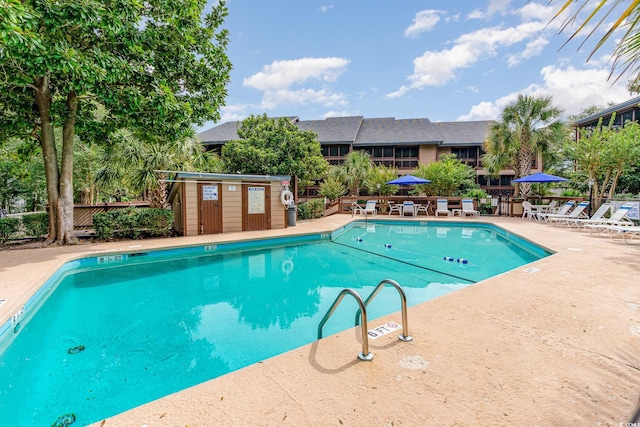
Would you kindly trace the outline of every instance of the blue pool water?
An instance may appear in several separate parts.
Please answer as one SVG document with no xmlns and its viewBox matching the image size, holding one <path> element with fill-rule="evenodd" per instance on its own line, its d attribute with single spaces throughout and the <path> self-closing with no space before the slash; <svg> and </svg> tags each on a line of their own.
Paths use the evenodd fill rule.
<svg viewBox="0 0 640 427">
<path fill-rule="evenodd" d="M 75 417 L 74 426 L 92 423 L 147 402 L 279 354 L 316 340 L 318 324 L 343 287 L 353 288 L 365 299 L 382 279 L 394 279 L 404 287 L 410 306 L 436 297 L 544 257 L 549 253 L 496 227 L 485 225 L 409 225 L 405 223 L 372 223 L 351 225 L 333 234 L 216 245 L 202 247 L 90 258 L 69 263 L 43 287 L 41 307 L 27 307 L 24 320 L 11 328 L 4 327 L 0 343 L 14 339 L 0 356 L 0 426 L 47 426 Z M 355 302 L 346 298 L 325 326 L 324 337 L 354 326 Z M 385 288 L 369 307 L 369 320 L 400 310 L 399 298 L 394 288 Z M 354 340 L 353 352 L 355 357 L 360 345 Z"/>
</svg>

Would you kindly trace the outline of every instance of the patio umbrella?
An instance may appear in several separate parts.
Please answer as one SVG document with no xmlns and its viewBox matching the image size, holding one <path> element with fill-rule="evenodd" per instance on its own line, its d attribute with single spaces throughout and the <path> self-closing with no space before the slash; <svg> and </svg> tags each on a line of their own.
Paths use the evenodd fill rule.
<svg viewBox="0 0 640 427">
<path fill-rule="evenodd" d="M 561 177 L 541 172 L 538 172 L 527 176 L 512 180 L 511 182 L 534 183 L 559 182 L 564 181 L 568 181 L 568 179 Z"/>
<path fill-rule="evenodd" d="M 532 174 L 510 181 L 513 183 L 538 183 L 538 194 L 539 192 L 539 184 L 542 183 L 557 182 L 568 181 L 568 179 L 561 177 L 541 172 Z"/>
<path fill-rule="evenodd" d="M 407 174 L 385 183 L 387 184 L 402 185 L 427 184 L 432 181 L 425 179 L 408 174 Z"/>
</svg>

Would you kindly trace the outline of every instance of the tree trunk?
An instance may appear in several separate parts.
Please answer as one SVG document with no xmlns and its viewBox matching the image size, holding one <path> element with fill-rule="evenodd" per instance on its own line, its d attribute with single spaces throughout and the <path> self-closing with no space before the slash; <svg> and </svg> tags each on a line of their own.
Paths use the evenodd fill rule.
<svg viewBox="0 0 640 427">
<path fill-rule="evenodd" d="M 77 244 L 78 240 L 74 231 L 74 205 L 73 182 L 73 148 L 75 133 L 75 124 L 78 105 L 78 101 L 76 93 L 72 91 L 67 95 L 66 108 L 67 106 L 66 119 L 63 124 L 61 169 L 59 187 L 59 211 L 58 242 L 61 244 Z"/>
<path fill-rule="evenodd" d="M 45 246 L 49 245 L 55 241 L 57 236 L 58 188 L 59 173 L 53 125 L 49 114 L 51 105 L 49 81 L 47 76 L 37 79 L 34 83 L 34 88 L 36 103 L 38 108 L 40 119 L 40 142 L 43 154 L 45 170 L 48 201 L 49 225 L 49 233 L 43 244 Z"/>
<path fill-rule="evenodd" d="M 530 175 L 531 170 L 531 166 L 533 159 L 534 154 L 530 149 L 525 147 L 521 147 L 517 154 L 514 169 L 516 173 L 516 177 L 522 177 Z M 528 196 L 531 188 L 530 184 L 526 183 L 521 183 L 518 187 L 518 191 L 515 196 Z"/>
<path fill-rule="evenodd" d="M 72 244 L 77 242 L 73 226 L 73 186 L 72 182 L 73 152 L 73 139 L 75 132 L 75 119 L 77 107 L 77 99 L 74 93 L 70 94 L 67 100 L 67 118 L 63 127 L 62 169 L 58 165 L 53 124 L 50 117 L 51 95 L 48 76 L 44 76 L 34 81 L 34 89 L 36 101 L 40 117 L 40 142 L 43 152 L 48 200 L 49 226 L 49 233 L 43 244 L 45 246 L 55 243 L 60 244 Z"/>
</svg>

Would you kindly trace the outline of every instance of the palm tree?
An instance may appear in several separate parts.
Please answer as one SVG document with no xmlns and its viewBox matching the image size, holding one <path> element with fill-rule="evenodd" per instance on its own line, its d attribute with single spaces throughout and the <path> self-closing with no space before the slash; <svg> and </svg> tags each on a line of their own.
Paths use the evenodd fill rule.
<svg viewBox="0 0 640 427">
<path fill-rule="evenodd" d="M 113 140 L 117 141 L 105 152 L 101 163 L 104 167 L 99 171 L 97 181 L 102 184 L 109 184 L 120 181 L 130 182 L 133 187 L 142 194 L 143 198 L 150 200 L 150 207 L 163 208 L 168 208 L 167 191 L 167 173 L 162 171 L 178 170 L 183 171 L 216 172 L 221 171 L 223 166 L 221 161 L 209 153 L 205 153 L 202 144 L 192 135 L 170 143 L 154 138 L 138 139 L 126 132 L 119 132 Z"/>
<path fill-rule="evenodd" d="M 591 35 L 598 31 L 603 24 L 607 25 L 611 24 L 602 37 L 596 43 L 587 60 L 589 60 L 618 29 L 625 29 L 622 38 L 616 34 L 617 43 L 613 53 L 614 60 L 612 64 L 611 75 L 618 68 L 622 67 L 619 77 L 627 72 L 631 73 L 632 78 L 628 86 L 637 88 L 640 83 L 640 34 L 638 30 L 640 25 L 640 1 L 634 1 L 628 2 L 620 0 L 597 0 L 593 9 L 589 9 L 590 0 L 586 0 L 572 13 L 568 14 L 562 24 L 560 32 L 576 22 L 583 13 L 586 17 L 569 38 L 567 42 L 571 40 L 579 34 L 587 29 L 589 24 L 594 22 L 596 16 L 600 14 L 599 21 L 592 25 L 585 40 L 580 46 L 581 47 Z M 567 10 L 576 0 L 566 0 L 556 14 L 553 20 L 566 13 Z"/>
<path fill-rule="evenodd" d="M 566 136 L 564 124 L 558 120 L 563 111 L 552 105 L 552 97 L 526 95 L 519 94 L 517 100 L 505 106 L 499 121 L 490 125 L 484 147 L 486 153 L 483 157 L 483 163 L 486 170 L 491 174 L 495 174 L 509 166 L 514 169 L 516 179 L 530 174 L 533 162 L 538 154 L 544 154 L 549 148 L 560 144 Z M 516 194 L 527 195 L 531 186 L 526 185 L 516 186 Z"/>
<path fill-rule="evenodd" d="M 340 167 L 333 170 L 336 178 L 345 183 L 349 189 L 349 196 L 358 196 L 366 178 L 373 167 L 373 163 L 370 156 L 366 151 L 357 150 L 349 153 L 345 158 L 343 163 Z"/>
</svg>

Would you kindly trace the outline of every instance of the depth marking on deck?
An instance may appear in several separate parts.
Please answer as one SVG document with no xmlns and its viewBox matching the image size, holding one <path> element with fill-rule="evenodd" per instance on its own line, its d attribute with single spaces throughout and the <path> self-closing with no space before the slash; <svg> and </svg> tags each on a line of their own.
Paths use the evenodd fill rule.
<svg viewBox="0 0 640 427">
<path fill-rule="evenodd" d="M 402 325 L 392 321 L 380 326 L 373 329 L 368 330 L 368 335 L 370 339 L 375 339 L 402 328 Z"/>
<path fill-rule="evenodd" d="M 8 299 L 0 299 L 0 306 L 1 306 L 8 301 L 6 300 Z"/>
<path fill-rule="evenodd" d="M 541 268 L 534 267 L 530 267 L 523 270 L 523 271 L 527 273 L 534 273 L 541 270 L 539 269 Z"/>
</svg>

